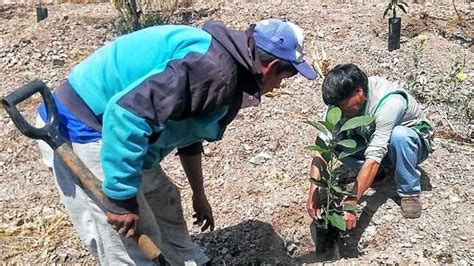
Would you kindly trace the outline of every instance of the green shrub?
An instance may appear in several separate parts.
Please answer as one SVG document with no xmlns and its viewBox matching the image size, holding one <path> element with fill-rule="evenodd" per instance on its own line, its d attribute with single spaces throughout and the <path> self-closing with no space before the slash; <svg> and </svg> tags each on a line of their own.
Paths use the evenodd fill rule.
<svg viewBox="0 0 474 266">
<path fill-rule="evenodd" d="M 304 122 L 319 130 L 323 137 L 322 139 L 320 134 L 313 145 L 306 147 L 307 149 L 318 152 L 326 163 L 326 167 L 322 166 L 318 167 L 320 174 L 320 180 L 310 176 L 310 181 L 318 186 L 320 191 L 318 193 L 323 196 L 321 211 L 322 219 L 317 222 L 327 230 L 329 224 L 341 230 L 346 230 L 346 225 L 343 217 L 344 211 L 360 211 L 357 207 L 343 204 L 344 198 L 348 196 L 354 196 L 353 194 L 345 190 L 340 181 L 344 172 L 336 171 L 336 162 L 359 151 L 364 147 L 357 147 L 357 142 L 353 139 L 343 139 L 344 132 L 369 125 L 375 120 L 370 116 L 358 116 L 341 123 L 342 111 L 337 107 L 333 107 L 328 112 L 325 121 L 308 121 Z M 336 148 L 341 150 L 341 152 L 336 152 Z"/>
</svg>

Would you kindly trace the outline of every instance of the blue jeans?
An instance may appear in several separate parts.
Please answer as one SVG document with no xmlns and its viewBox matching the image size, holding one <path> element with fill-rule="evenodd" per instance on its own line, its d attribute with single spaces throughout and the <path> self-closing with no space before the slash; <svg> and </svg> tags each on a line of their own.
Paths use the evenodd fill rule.
<svg viewBox="0 0 474 266">
<path fill-rule="evenodd" d="M 416 167 L 427 158 L 428 154 L 424 145 L 418 134 L 411 128 L 404 126 L 396 126 L 393 130 L 391 136 L 387 154 L 382 163 L 384 165 L 387 163 L 395 169 L 394 178 L 397 189 L 397 193 L 400 197 L 415 196 L 419 195 L 421 190 L 420 181 L 421 172 Z M 365 161 L 364 156 L 364 150 L 342 160 L 343 164 L 352 170 L 358 172 Z"/>
</svg>

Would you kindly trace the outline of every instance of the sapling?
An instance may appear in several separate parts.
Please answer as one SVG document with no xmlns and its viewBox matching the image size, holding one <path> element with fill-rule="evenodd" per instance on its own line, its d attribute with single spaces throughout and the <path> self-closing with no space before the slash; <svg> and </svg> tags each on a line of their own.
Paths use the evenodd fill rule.
<svg viewBox="0 0 474 266">
<path fill-rule="evenodd" d="M 358 146 L 356 140 L 346 137 L 351 135 L 354 130 L 367 130 L 367 127 L 375 120 L 370 116 L 360 116 L 348 119 L 342 118 L 342 113 L 339 107 L 332 107 L 328 112 L 324 121 L 306 121 L 306 123 L 317 129 L 320 133 L 313 145 L 307 147 L 308 150 L 316 151 L 320 154 L 326 165 L 318 166 L 320 176 L 318 180 L 314 177 L 310 177 L 310 181 L 318 186 L 318 193 L 322 196 L 321 201 L 321 218 L 316 221 L 317 227 L 325 229 L 333 227 L 346 231 L 346 224 L 343 218 L 344 212 L 349 211 L 361 212 L 361 210 L 355 206 L 343 204 L 345 198 L 354 196 L 351 192 L 347 191 L 341 182 L 344 173 L 340 171 L 336 171 L 338 161 L 362 150 L 365 146 Z"/>
<path fill-rule="evenodd" d="M 390 1 L 387 7 L 384 12 L 383 16 L 385 19 L 385 17 L 391 9 L 393 14 L 392 18 L 396 18 L 397 17 L 396 10 L 398 8 L 404 12 L 405 14 L 407 13 L 406 9 L 408 6 L 408 4 L 403 1 L 394 0 L 390 0 Z"/>
<path fill-rule="evenodd" d="M 390 0 L 388 5 L 384 12 L 383 17 L 385 17 L 391 9 L 393 14 L 393 16 L 389 20 L 389 28 L 388 51 L 392 51 L 400 48 L 400 44 L 401 22 L 401 18 L 397 16 L 397 7 L 405 13 L 408 6 L 405 2 L 397 0 Z"/>
</svg>

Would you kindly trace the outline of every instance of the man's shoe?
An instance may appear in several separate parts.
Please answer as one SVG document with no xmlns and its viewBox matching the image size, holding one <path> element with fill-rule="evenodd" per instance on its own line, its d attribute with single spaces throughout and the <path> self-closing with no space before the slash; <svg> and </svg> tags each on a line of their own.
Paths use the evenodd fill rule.
<svg viewBox="0 0 474 266">
<path fill-rule="evenodd" d="M 419 196 L 412 196 L 408 197 L 402 197 L 401 199 L 401 203 L 402 215 L 406 218 L 418 218 L 421 216 L 422 206 Z"/>
</svg>

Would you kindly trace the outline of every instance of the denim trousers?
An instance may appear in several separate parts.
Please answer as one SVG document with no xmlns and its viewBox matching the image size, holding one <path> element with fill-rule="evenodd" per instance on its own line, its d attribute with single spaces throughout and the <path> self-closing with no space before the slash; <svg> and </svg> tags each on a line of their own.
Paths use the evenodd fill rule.
<svg viewBox="0 0 474 266">
<path fill-rule="evenodd" d="M 388 166 L 394 168 L 394 178 L 398 195 L 401 197 L 414 196 L 419 196 L 421 189 L 420 181 L 421 173 L 416 167 L 427 158 L 428 154 L 420 137 L 413 129 L 405 126 L 395 126 L 392 132 L 388 148 L 387 158 L 383 160 L 381 167 Z M 353 171 L 358 172 L 361 168 L 365 161 L 364 156 L 364 150 L 351 156 L 341 159 L 342 163 Z"/>
</svg>

